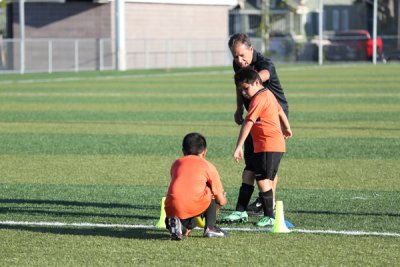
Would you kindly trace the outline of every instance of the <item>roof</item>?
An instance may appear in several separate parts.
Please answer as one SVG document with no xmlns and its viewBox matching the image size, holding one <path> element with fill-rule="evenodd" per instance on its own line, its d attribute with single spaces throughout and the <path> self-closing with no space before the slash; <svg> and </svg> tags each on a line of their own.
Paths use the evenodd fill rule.
<svg viewBox="0 0 400 267">
<path fill-rule="evenodd" d="M 195 5 L 203 5 L 234 6 L 238 4 L 238 0 L 123 0 L 127 3 L 149 3 L 170 4 Z M 57 3 L 64 3 L 67 1 L 65 0 L 25 0 L 25 2 L 45 2 L 50 3 L 48 2 Z M 91 0 L 95 3 L 104 3 L 113 2 L 116 0 Z M 13 0 L 16 2 L 19 0 Z"/>
</svg>

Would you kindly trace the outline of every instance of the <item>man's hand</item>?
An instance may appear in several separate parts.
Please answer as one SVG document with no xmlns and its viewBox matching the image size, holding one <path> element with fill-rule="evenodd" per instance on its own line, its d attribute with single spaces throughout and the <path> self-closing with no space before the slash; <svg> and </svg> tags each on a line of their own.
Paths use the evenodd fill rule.
<svg viewBox="0 0 400 267">
<path fill-rule="evenodd" d="M 237 124 L 240 125 L 243 123 L 243 107 L 242 109 L 238 108 L 234 114 L 234 119 Z"/>
</svg>

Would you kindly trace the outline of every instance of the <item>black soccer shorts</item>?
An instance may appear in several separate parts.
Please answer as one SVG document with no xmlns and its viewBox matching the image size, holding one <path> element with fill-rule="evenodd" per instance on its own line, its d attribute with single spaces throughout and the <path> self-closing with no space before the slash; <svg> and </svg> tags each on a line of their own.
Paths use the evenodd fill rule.
<svg viewBox="0 0 400 267">
<path fill-rule="evenodd" d="M 262 152 L 258 153 L 254 153 L 253 164 L 254 165 L 255 179 L 258 181 L 268 179 L 273 181 L 278 171 L 279 165 L 284 153 L 282 152 Z"/>
</svg>

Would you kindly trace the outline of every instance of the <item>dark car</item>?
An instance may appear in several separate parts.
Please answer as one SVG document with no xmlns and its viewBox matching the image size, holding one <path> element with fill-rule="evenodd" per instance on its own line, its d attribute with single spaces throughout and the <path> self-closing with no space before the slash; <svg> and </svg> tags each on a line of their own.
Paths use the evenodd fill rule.
<svg viewBox="0 0 400 267">
<path fill-rule="evenodd" d="M 385 58 L 387 62 L 396 61 L 400 61 L 400 50 L 396 50 L 386 53 L 385 54 Z"/>
<path fill-rule="evenodd" d="M 331 43 L 324 48 L 325 54 L 326 59 L 331 60 L 345 61 L 352 60 L 350 61 L 363 60 L 371 60 L 373 53 L 373 40 L 370 35 L 368 31 L 364 30 L 350 30 L 348 31 L 336 32 L 332 38 L 329 39 Z M 377 37 L 377 50 L 378 58 L 383 58 L 382 45 L 382 39 Z"/>
</svg>

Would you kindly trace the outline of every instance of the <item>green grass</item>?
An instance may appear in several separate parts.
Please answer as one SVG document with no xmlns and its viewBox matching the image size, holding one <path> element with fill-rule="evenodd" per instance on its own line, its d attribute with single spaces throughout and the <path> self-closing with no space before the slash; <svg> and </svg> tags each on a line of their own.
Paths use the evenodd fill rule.
<svg viewBox="0 0 400 267">
<path fill-rule="evenodd" d="M 202 132 L 208 140 L 208 159 L 216 165 L 221 175 L 229 200 L 218 219 L 232 211 L 236 202 L 243 163 L 233 163 L 232 154 L 239 129 L 233 122 L 235 100 L 231 68 L 197 68 L 193 69 L 152 70 L 12 75 L 0 75 L 0 221 L 128 224 L 153 225 L 159 220 L 161 199 L 166 193 L 169 180 L 169 168 L 175 159 L 181 156 L 180 145 L 184 134 L 194 131 Z M 363 231 L 400 234 L 400 184 L 398 180 L 400 167 L 400 65 L 335 65 L 318 67 L 309 65 L 278 65 L 277 69 L 290 105 L 289 117 L 295 136 L 287 142 L 287 151 L 280 167 L 277 198 L 284 201 L 285 215 L 300 230 Z M 214 240 L 201 238 L 201 230 L 195 230 L 185 242 L 170 242 L 166 230 L 153 228 L 143 229 L 32 225 L 0 225 L 0 266 L 187 266 L 267 265 L 290 266 L 387 266 L 399 264 L 399 237 L 371 236 L 352 236 L 333 234 L 273 234 L 266 232 L 230 231 L 230 238 Z M 254 228 L 255 217 L 251 217 L 250 222 L 236 227 Z"/>
</svg>

